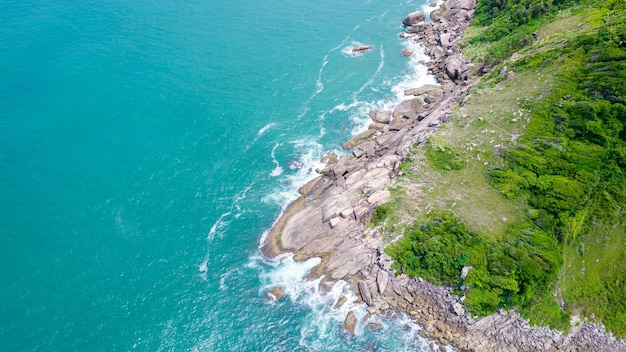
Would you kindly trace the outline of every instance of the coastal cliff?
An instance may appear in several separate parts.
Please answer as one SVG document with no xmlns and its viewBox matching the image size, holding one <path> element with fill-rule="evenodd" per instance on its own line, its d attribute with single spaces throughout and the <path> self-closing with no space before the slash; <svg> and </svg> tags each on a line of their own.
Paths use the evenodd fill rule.
<svg viewBox="0 0 626 352">
<path fill-rule="evenodd" d="M 532 326 L 515 312 L 500 311 L 490 316 L 475 318 L 465 309 L 460 298 L 452 294 L 450 288 L 436 286 L 421 279 L 400 275 L 391 267 L 392 259 L 384 253 L 385 242 L 379 230 L 366 225 L 378 206 L 392 199 L 390 188 L 397 184 L 402 165 L 412 147 L 425 142 L 462 102 L 472 85 L 472 76 L 478 69 L 462 57 L 458 44 L 473 15 L 476 4 L 474 0 L 449 0 L 429 15 L 433 22 L 426 22 L 423 14 L 414 11 L 403 20 L 406 30 L 400 37 L 422 43 L 431 60 L 425 63 L 441 85 L 436 86 L 416 87 L 405 92 L 407 98 L 397 105 L 393 111 L 371 111 L 372 124 L 369 129 L 344 143 L 344 149 L 351 149 L 353 155 L 339 158 L 332 154 L 325 157 L 326 167 L 318 171 L 320 175 L 300 189 L 301 196 L 287 207 L 268 235 L 262 249 L 265 256 L 272 257 L 291 251 L 297 261 L 319 256 L 323 261 L 309 273 L 310 278 L 324 277 L 321 286 L 328 287 L 338 280 L 348 281 L 356 294 L 368 307 L 369 314 L 380 314 L 390 317 L 405 313 L 424 329 L 419 333 L 424 337 L 467 351 L 626 351 L 626 343 L 607 333 L 603 326 L 588 322 L 577 325 L 565 336 L 555 330 Z M 344 325 L 349 332 L 358 322 L 349 314 Z"/>
</svg>

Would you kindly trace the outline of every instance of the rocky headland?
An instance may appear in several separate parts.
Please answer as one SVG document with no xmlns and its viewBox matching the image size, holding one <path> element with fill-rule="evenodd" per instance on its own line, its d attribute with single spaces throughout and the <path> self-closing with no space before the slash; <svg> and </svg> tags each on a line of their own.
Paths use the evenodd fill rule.
<svg viewBox="0 0 626 352">
<path fill-rule="evenodd" d="M 333 154 L 325 156 L 326 168 L 317 171 L 321 175 L 300 188 L 301 196 L 287 207 L 266 238 L 261 251 L 269 258 L 290 251 L 298 261 L 319 256 L 323 261 L 309 273 L 310 278 L 324 277 L 320 285 L 328 287 L 338 280 L 346 281 L 367 306 L 370 314 L 380 314 L 391 317 L 403 313 L 408 314 L 424 329 L 419 332 L 422 336 L 464 351 L 626 351 L 626 342 L 614 338 L 601 326 L 586 322 L 574 327 L 567 336 L 548 328 L 532 327 L 516 313 L 503 311 L 487 317 L 473 318 L 464 308 L 459 298 L 451 294 L 448 288 L 435 286 L 418 278 L 411 278 L 403 274 L 396 277 L 391 265 L 392 261 L 383 251 L 384 244 L 379 232 L 364 225 L 376 208 L 391 197 L 388 186 L 395 184 L 395 178 L 410 146 L 424 142 L 448 116 L 451 110 L 459 104 L 464 93 L 468 90 L 473 67 L 461 55 L 457 44 L 473 14 L 476 0 L 449 0 L 430 14 L 431 22 L 420 12 L 411 13 L 403 20 L 406 30 L 400 36 L 422 43 L 431 60 L 425 63 L 441 85 L 413 88 L 405 92 L 407 99 L 398 104 L 393 111 L 370 111 L 372 122 L 368 130 L 343 143 L 343 149 L 352 150 L 352 155 L 339 158 Z M 347 316 L 344 325 L 346 331 L 354 331 L 354 325 L 359 323 L 352 311 Z M 281 290 L 272 291 L 272 297 L 282 296 Z M 411 52 L 402 52 L 407 57 Z"/>
</svg>

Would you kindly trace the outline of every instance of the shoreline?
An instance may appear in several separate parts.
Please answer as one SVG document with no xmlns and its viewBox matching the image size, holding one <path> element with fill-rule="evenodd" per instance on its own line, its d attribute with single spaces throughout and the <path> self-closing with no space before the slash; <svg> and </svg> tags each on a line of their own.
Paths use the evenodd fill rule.
<svg viewBox="0 0 626 352">
<path fill-rule="evenodd" d="M 448 0 L 431 13 L 432 22 L 425 22 L 425 16 L 417 11 L 407 15 L 403 22 L 407 26 L 401 37 L 421 43 L 425 48 L 424 52 L 432 58 L 426 64 L 441 86 L 416 87 L 405 91 L 407 99 L 400 102 L 393 111 L 370 111 L 372 123 L 367 131 L 353 137 L 343 145 L 344 149 L 352 149 L 354 155 L 338 158 L 334 155 L 327 155 L 327 165 L 316 178 L 299 189 L 300 197 L 287 206 L 261 244 L 261 252 L 268 257 L 275 257 L 281 253 L 292 252 L 296 262 L 319 256 L 322 260 L 308 275 L 308 279 L 324 277 L 320 285 L 328 286 L 339 280 L 346 281 L 367 306 L 370 315 L 381 314 L 389 316 L 405 313 L 417 324 L 421 326 L 420 336 L 466 351 L 571 351 L 613 351 L 626 350 L 626 341 L 617 340 L 600 325 L 585 322 L 573 328 L 567 336 L 545 327 L 532 327 L 514 311 L 509 312 L 501 311 L 492 315 L 474 319 L 465 311 L 459 298 L 451 294 L 447 288 L 433 285 L 418 278 L 410 278 L 404 274 L 394 277 L 390 258 L 384 253 L 382 239 L 376 230 L 363 226 L 378 206 L 391 198 L 387 187 L 393 184 L 408 150 L 414 144 L 424 142 L 447 118 L 451 110 L 459 104 L 464 93 L 470 89 L 471 64 L 463 59 L 456 44 L 469 24 L 475 8 L 475 0 Z M 343 327 L 348 333 L 353 332 L 356 321 L 348 315 Z"/>
</svg>

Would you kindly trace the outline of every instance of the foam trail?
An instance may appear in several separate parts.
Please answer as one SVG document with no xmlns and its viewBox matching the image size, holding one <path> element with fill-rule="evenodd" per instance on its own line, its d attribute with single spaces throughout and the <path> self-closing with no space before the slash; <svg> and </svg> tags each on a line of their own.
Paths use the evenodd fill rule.
<svg viewBox="0 0 626 352">
<path fill-rule="evenodd" d="M 222 229 L 229 225 L 233 219 L 230 218 L 238 219 L 241 214 L 241 208 L 238 203 L 245 199 L 249 190 L 253 188 L 255 182 L 253 182 L 235 196 L 229 209 L 221 214 L 211 227 L 207 236 L 207 243 L 209 248 L 203 262 L 198 267 L 198 271 L 200 272 L 200 276 L 203 280 L 207 280 L 208 264 L 210 257 L 210 252 L 211 246 L 216 236 L 222 237 Z"/>
<path fill-rule="evenodd" d="M 275 153 L 276 149 L 281 145 L 278 143 L 276 143 L 271 152 L 271 154 L 272 160 L 275 166 L 275 167 L 270 174 L 271 177 L 276 177 L 282 174 L 284 170 L 283 169 L 280 165 L 275 156 Z"/>
<path fill-rule="evenodd" d="M 324 70 L 329 61 L 330 55 L 337 50 L 341 49 L 350 38 L 355 31 L 360 27 L 358 25 L 354 27 L 351 33 L 346 36 L 339 45 L 329 50 L 323 58 L 321 67 L 318 71 L 318 76 L 316 80 L 316 89 L 314 93 L 304 102 L 302 107 L 302 111 L 297 117 L 297 119 L 300 119 L 306 115 L 310 110 L 309 106 L 312 101 L 324 90 L 323 76 Z"/>
<path fill-rule="evenodd" d="M 438 83 L 435 77 L 428 73 L 428 68 L 420 62 L 425 62 L 430 61 L 430 57 L 424 53 L 424 47 L 423 45 L 412 40 L 404 40 L 404 45 L 408 50 L 413 52 L 413 55 L 409 59 L 409 73 L 403 76 L 402 80 L 399 83 L 392 87 L 392 92 L 395 94 L 397 102 L 412 98 L 404 94 L 404 91 L 411 88 L 415 88 L 427 85 L 437 85 Z"/>
<path fill-rule="evenodd" d="M 276 123 L 274 122 L 272 122 L 267 124 L 263 127 L 257 132 L 257 138 L 261 136 L 270 129 L 276 126 Z"/>
<path fill-rule="evenodd" d="M 321 169 L 326 165 L 319 160 L 325 155 L 322 145 L 315 141 L 316 136 L 306 139 L 298 139 L 289 142 L 300 156 L 297 161 L 298 165 L 302 166 L 293 174 L 289 174 L 280 179 L 279 184 L 274 190 L 261 199 L 263 202 L 276 204 L 284 208 L 287 204 L 295 199 L 299 196 L 297 189 L 311 179 L 317 176 L 315 169 Z"/>
</svg>

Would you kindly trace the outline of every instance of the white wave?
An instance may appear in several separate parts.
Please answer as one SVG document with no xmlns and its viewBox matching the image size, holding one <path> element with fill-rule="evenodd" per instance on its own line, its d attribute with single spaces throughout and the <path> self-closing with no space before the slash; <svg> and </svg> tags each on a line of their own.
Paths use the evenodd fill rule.
<svg viewBox="0 0 626 352">
<path fill-rule="evenodd" d="M 228 290 L 227 280 L 229 279 L 234 272 L 239 271 L 235 268 L 233 268 L 220 275 L 220 277 L 219 284 L 220 282 L 219 288 L 221 291 L 225 291 Z"/>
<path fill-rule="evenodd" d="M 430 17 L 430 13 L 435 10 L 440 8 L 440 6 L 445 2 L 442 0 L 438 0 L 434 2 L 428 2 L 422 5 L 421 10 L 421 12 L 425 14 L 429 19 Z"/>
<path fill-rule="evenodd" d="M 361 42 L 357 41 L 352 41 L 351 44 L 342 48 L 341 52 L 344 56 L 351 57 L 357 57 L 362 56 L 374 50 L 374 47 L 368 44 L 365 44 Z M 362 50 L 354 50 L 356 49 L 365 46 L 371 46 L 371 49 L 360 51 Z"/>
<path fill-rule="evenodd" d="M 274 203 L 284 208 L 290 202 L 296 199 L 299 195 L 298 188 L 310 180 L 318 175 L 314 170 L 321 169 L 326 165 L 319 160 L 324 156 L 323 146 L 315 141 L 314 137 L 307 139 L 299 139 L 290 141 L 299 157 L 296 159 L 301 166 L 295 173 L 286 175 L 282 178 L 272 192 L 263 197 L 262 201 L 266 203 Z"/>
<path fill-rule="evenodd" d="M 223 228 L 228 225 L 229 225 L 230 222 L 224 219 L 232 214 L 232 208 L 228 211 L 221 214 L 217 221 L 213 224 L 207 236 L 207 240 L 210 244 L 212 242 L 216 234 Z"/>
<path fill-rule="evenodd" d="M 428 62 L 431 58 L 424 53 L 424 45 L 413 40 L 405 40 L 403 44 L 405 48 L 413 53 L 409 58 L 409 65 L 408 63 L 409 72 L 403 76 L 399 83 L 395 84 L 392 88 L 397 103 L 410 98 L 412 96 L 407 96 L 403 93 L 408 89 L 421 87 L 427 85 L 437 85 L 438 83 L 435 77 L 431 74 L 429 74 L 428 69 L 422 62 Z"/>
<path fill-rule="evenodd" d="M 270 174 L 271 177 L 275 177 L 280 175 L 282 174 L 284 170 L 276 158 L 275 154 L 276 150 L 280 145 L 279 143 L 276 143 L 271 152 L 271 154 L 272 160 L 275 166 L 275 167 Z"/>
<path fill-rule="evenodd" d="M 339 281 L 332 286 L 329 291 L 320 289 L 320 283 L 323 277 L 316 280 L 308 281 L 305 278 L 312 268 L 321 263 L 321 259 L 317 257 L 300 262 L 293 261 L 293 253 L 286 253 L 264 263 L 269 265 L 259 275 L 261 283 L 260 294 L 265 295 L 271 288 L 280 287 L 284 290 L 286 296 L 295 304 L 302 304 L 308 307 L 312 313 L 301 324 L 301 333 L 302 337 L 300 343 L 315 350 L 322 350 L 310 344 L 325 344 L 333 335 L 339 335 L 345 317 L 351 309 L 360 321 L 367 313 L 365 304 L 357 303 L 357 298 L 352 291 L 348 283 L 344 281 Z M 335 308 L 336 303 L 344 295 L 348 301 L 339 308 Z M 362 327 L 357 327 L 356 334 L 362 334 Z"/>
<path fill-rule="evenodd" d="M 315 92 L 302 104 L 301 113 L 296 117 L 299 119 L 305 116 L 310 110 L 309 104 L 323 91 L 325 86 L 323 82 L 323 78 L 324 70 L 329 61 L 329 58 L 332 53 L 341 48 L 345 45 L 351 36 L 359 27 L 358 24 L 352 31 L 352 32 L 345 37 L 340 44 L 334 47 L 327 52 L 323 58 L 321 66 L 318 71 L 318 76 L 316 80 L 316 87 Z"/>
<path fill-rule="evenodd" d="M 259 137 L 261 136 L 271 128 L 276 126 L 276 123 L 274 122 L 272 122 L 267 124 L 263 127 L 257 132 L 257 137 Z"/>
</svg>

